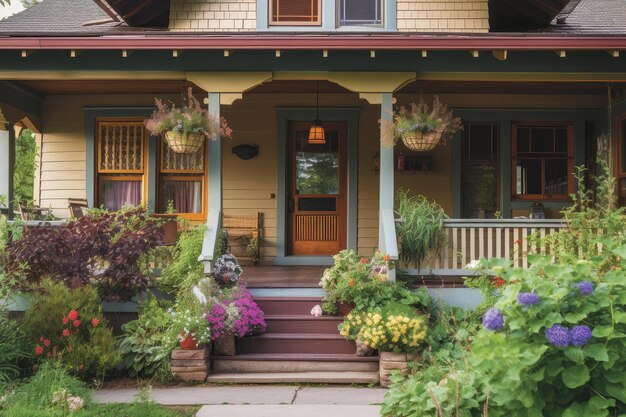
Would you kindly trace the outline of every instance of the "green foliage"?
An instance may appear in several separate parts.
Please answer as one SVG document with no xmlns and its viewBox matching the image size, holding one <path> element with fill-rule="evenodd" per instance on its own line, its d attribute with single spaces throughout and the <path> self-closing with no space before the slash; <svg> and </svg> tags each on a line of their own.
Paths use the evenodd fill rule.
<svg viewBox="0 0 626 417">
<path fill-rule="evenodd" d="M 168 334 L 172 321 L 172 315 L 166 310 L 167 302 L 150 296 L 142 305 L 138 319 L 122 326 L 123 335 L 119 345 L 119 350 L 121 357 L 121 367 L 126 370 L 131 377 L 149 377 L 161 381 L 167 381 L 171 376 L 169 365 L 170 353 L 176 348 L 176 342 Z"/>
<path fill-rule="evenodd" d="M 27 341 L 33 352 L 39 351 L 40 360 L 46 361 L 48 357 L 57 358 L 74 374 L 82 378 L 103 377 L 105 373 L 116 367 L 119 357 L 111 330 L 102 316 L 100 299 L 96 290 L 92 287 L 86 286 L 71 290 L 62 284 L 44 281 L 41 288 L 33 291 L 29 296 L 29 303 L 24 315 L 23 326 Z M 72 310 L 78 314 L 77 323 L 69 314 Z M 48 346 L 43 345 L 45 340 L 50 340 Z"/>
<path fill-rule="evenodd" d="M 447 217 L 443 209 L 435 202 L 431 202 L 423 196 L 408 197 L 408 190 L 399 190 L 396 195 L 396 210 L 402 221 L 397 226 L 397 230 L 400 246 L 399 256 L 402 263 L 408 266 L 415 265 L 419 269 L 421 264 L 430 251 L 438 251 L 446 242 L 446 235 L 443 226 L 443 222 Z"/>
<path fill-rule="evenodd" d="M 34 183 L 37 150 L 35 137 L 29 129 L 24 129 L 16 140 L 15 166 L 14 175 L 14 190 L 15 202 L 25 203 L 29 203 L 33 201 Z"/>
<path fill-rule="evenodd" d="M 21 372 L 20 365 L 30 357 L 27 351 L 24 335 L 19 327 L 19 323 L 10 319 L 6 311 L 0 311 L 0 384 L 8 384 L 13 379 L 19 376 Z"/>
<path fill-rule="evenodd" d="M 180 290 L 190 288 L 198 282 L 204 275 L 203 264 L 198 261 L 198 257 L 202 250 L 206 227 L 202 226 L 184 231 L 180 234 L 174 251 L 173 260 L 163 271 L 157 285 L 170 294 L 174 295 Z"/>
</svg>

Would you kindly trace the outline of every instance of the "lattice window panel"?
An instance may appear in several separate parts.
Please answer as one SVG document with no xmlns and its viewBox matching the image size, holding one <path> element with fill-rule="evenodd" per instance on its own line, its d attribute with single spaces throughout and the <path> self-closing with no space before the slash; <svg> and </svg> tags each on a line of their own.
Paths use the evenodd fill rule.
<svg viewBox="0 0 626 417">
<path fill-rule="evenodd" d="M 204 174 L 205 168 L 205 145 L 197 152 L 193 154 L 182 154 L 174 152 L 168 147 L 165 140 L 161 138 L 160 142 L 160 154 L 159 169 L 161 173 L 191 173 Z"/>
<path fill-rule="evenodd" d="M 97 124 L 98 146 L 98 172 L 103 173 L 143 173 L 144 167 L 144 148 L 146 137 L 143 121 L 99 121 Z"/>
</svg>

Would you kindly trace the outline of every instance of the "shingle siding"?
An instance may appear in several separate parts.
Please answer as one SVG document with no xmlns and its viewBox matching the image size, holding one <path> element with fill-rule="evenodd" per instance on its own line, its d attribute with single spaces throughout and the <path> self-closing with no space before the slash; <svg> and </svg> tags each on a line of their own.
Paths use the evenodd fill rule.
<svg viewBox="0 0 626 417">
<path fill-rule="evenodd" d="M 237 32 L 252 31 L 256 30 L 256 0 L 171 0 L 170 11 L 170 22 L 169 27 L 170 31 Z"/>
<path fill-rule="evenodd" d="M 397 0 L 397 30 L 405 32 L 489 32 L 488 0 Z"/>
</svg>

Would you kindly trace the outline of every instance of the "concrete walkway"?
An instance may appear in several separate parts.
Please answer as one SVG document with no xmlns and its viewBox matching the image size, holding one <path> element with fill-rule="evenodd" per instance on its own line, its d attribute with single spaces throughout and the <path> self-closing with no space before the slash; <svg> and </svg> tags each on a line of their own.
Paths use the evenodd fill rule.
<svg viewBox="0 0 626 417">
<path fill-rule="evenodd" d="M 382 403 L 386 390 L 381 388 L 324 387 L 297 386 L 215 386 L 154 389 L 152 393 L 153 400 L 159 404 L 172 406 L 191 405 L 204 405 L 198 413 L 196 417 L 280 417 L 287 416 L 310 417 L 344 417 L 348 416 L 371 417 L 379 417 L 379 404 Z M 120 403 L 131 402 L 139 393 L 139 389 L 117 389 L 95 391 L 94 400 L 103 403 Z"/>
</svg>

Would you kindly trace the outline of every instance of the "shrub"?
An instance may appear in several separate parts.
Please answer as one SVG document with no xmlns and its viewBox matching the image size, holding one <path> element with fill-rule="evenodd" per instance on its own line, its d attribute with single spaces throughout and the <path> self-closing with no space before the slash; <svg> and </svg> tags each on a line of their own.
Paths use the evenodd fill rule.
<svg viewBox="0 0 626 417">
<path fill-rule="evenodd" d="M 198 282 L 204 275 L 203 264 L 198 261 L 198 257 L 201 252 L 206 229 L 205 225 L 184 231 L 180 234 L 177 241 L 172 262 L 163 270 L 158 283 L 165 291 L 173 295 L 177 294 L 181 290 L 186 291 Z"/>
<path fill-rule="evenodd" d="M 139 318 L 122 326 L 123 334 L 119 344 L 119 350 L 121 357 L 121 367 L 132 377 L 151 377 L 163 381 L 171 377 L 169 366 L 170 353 L 176 348 L 176 342 L 168 335 L 172 322 L 172 316 L 161 304 L 165 302 L 154 297 L 150 297 L 142 304 Z"/>
<path fill-rule="evenodd" d="M 111 329 L 107 327 L 107 322 L 103 319 L 100 301 L 97 292 L 92 287 L 84 287 L 72 290 L 61 284 L 48 281 L 44 281 L 42 288 L 30 294 L 28 307 L 25 312 L 23 323 L 25 335 L 33 351 L 43 363 L 51 358 L 57 358 L 75 375 L 85 378 L 97 376 L 101 377 L 116 366 L 119 359 Z"/>
<path fill-rule="evenodd" d="M 26 346 L 25 338 L 17 322 L 10 319 L 6 311 L 0 311 L 0 384 L 7 384 L 20 375 L 21 371 L 20 366 L 32 356 L 27 353 L 28 349 Z"/>
<path fill-rule="evenodd" d="M 59 227 L 45 226 L 28 229 L 20 239 L 8 245 L 7 250 L 8 259 L 5 268 L 6 272 L 13 275 L 19 272 L 24 264 L 29 265 L 25 275 L 28 282 L 35 283 L 46 277 L 64 283 L 73 288 L 95 283 L 102 298 L 109 300 L 127 300 L 141 291 L 145 290 L 150 283 L 150 278 L 142 272 L 138 260 L 144 254 L 161 243 L 162 232 L 156 219 L 151 218 L 143 208 L 125 208 L 117 212 L 95 211 L 91 214 Z"/>
</svg>

